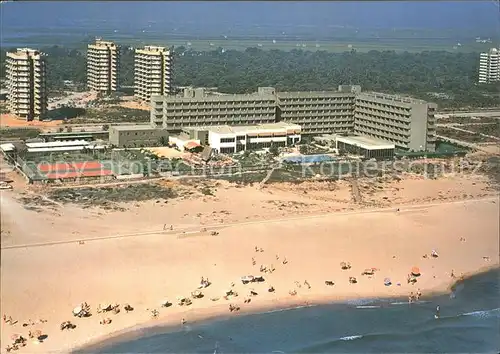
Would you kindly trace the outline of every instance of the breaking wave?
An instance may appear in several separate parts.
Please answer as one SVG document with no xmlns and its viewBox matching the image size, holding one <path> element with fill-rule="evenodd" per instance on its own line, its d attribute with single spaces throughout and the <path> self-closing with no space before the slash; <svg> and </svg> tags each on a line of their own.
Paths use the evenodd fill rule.
<svg viewBox="0 0 500 354">
<path fill-rule="evenodd" d="M 218 343 L 216 351 L 219 354 L 240 352 L 295 353 L 359 353 L 444 352 L 448 353 L 479 352 L 500 352 L 500 326 L 499 287 L 500 271 L 497 269 L 468 279 L 463 283 L 452 298 L 447 294 L 427 299 L 411 306 L 403 299 L 360 299 L 326 305 L 308 305 L 204 322 L 190 323 L 188 330 L 168 329 L 163 333 L 120 342 L 110 342 L 78 351 L 80 353 L 175 353 L 179 352 L 200 353 L 214 353 L 214 343 Z M 434 319 L 436 305 L 440 306 L 440 318 Z"/>
</svg>

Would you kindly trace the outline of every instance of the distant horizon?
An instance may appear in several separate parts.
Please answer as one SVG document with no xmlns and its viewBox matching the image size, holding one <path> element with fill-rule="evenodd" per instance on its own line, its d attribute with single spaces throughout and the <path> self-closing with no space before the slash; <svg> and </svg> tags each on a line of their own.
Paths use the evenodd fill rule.
<svg viewBox="0 0 500 354">
<path fill-rule="evenodd" d="M 500 13 L 497 5 L 492 1 L 464 1 L 406 2 L 402 1 L 370 2 L 349 1 L 339 2 L 224 2 L 212 1 L 198 2 L 132 2 L 2 2 L 1 46 L 6 47 L 56 45 L 78 47 L 90 39 L 100 37 L 128 46 L 159 45 L 189 46 L 193 41 L 193 48 L 211 48 L 222 47 L 226 49 L 257 47 L 272 49 L 302 47 L 341 51 L 350 48 L 380 48 L 389 50 L 396 47 L 418 50 L 443 50 L 456 51 L 456 46 L 462 46 L 459 51 L 484 51 L 488 47 L 497 47 L 500 42 Z M 477 37 L 492 39 L 489 45 L 478 45 L 474 42 Z"/>
<path fill-rule="evenodd" d="M 2 2 L 2 31 L 8 31 L 20 28 L 60 28 L 93 24 L 98 27 L 122 30 L 134 30 L 152 27 L 165 30 L 172 29 L 219 31 L 249 28 L 264 27 L 289 29 L 306 28 L 315 28 L 323 32 L 333 28 L 372 29 L 418 29 L 441 30 L 445 29 L 495 31 L 500 29 L 500 11 L 498 5 L 492 0 L 485 1 L 445 1 L 425 2 L 405 1 L 369 2 L 350 1 L 338 2 L 221 2 L 216 1 L 196 2 L 152 2 L 148 1 L 112 2 Z"/>
</svg>

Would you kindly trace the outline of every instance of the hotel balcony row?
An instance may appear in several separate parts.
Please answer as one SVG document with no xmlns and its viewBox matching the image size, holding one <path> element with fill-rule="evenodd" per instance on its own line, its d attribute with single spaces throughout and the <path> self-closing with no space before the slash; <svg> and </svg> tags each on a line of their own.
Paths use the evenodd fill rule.
<svg viewBox="0 0 500 354">
<path fill-rule="evenodd" d="M 382 130 L 389 131 L 393 133 L 398 134 L 409 135 L 410 133 L 410 128 L 404 125 L 393 125 L 385 124 L 379 121 L 362 119 L 356 119 L 355 121 L 355 125 L 360 125 L 364 126 L 369 127 L 376 130 Z"/>
<path fill-rule="evenodd" d="M 388 124 L 401 124 L 407 126 L 411 123 L 411 117 L 407 116 L 402 116 L 391 114 L 381 111 L 375 112 L 370 110 L 362 109 L 357 109 L 354 116 L 365 119 L 379 119 L 387 121 Z"/>
<path fill-rule="evenodd" d="M 402 147 L 407 147 L 410 141 L 409 137 L 393 134 L 387 132 L 382 130 L 376 131 L 367 127 L 361 126 L 356 125 L 354 129 L 354 134 L 365 135 L 375 137 L 379 139 L 395 143 L 395 145 Z"/>
<path fill-rule="evenodd" d="M 360 108 L 377 110 L 378 111 L 384 111 L 389 113 L 393 113 L 399 115 L 411 115 L 411 109 L 407 107 L 403 107 L 395 106 L 384 104 L 371 102 L 369 101 L 357 100 L 356 103 L 356 109 Z"/>
</svg>

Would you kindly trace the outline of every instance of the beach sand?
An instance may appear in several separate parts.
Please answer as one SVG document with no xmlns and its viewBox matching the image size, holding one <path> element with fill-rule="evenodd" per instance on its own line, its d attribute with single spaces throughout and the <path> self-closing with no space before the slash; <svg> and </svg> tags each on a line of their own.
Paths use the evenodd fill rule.
<svg viewBox="0 0 500 354">
<path fill-rule="evenodd" d="M 297 217 L 274 221 L 263 218 L 247 220 L 235 217 L 216 237 L 207 232 L 187 234 L 161 233 L 132 237 L 30 247 L 14 247 L 24 244 L 74 238 L 77 225 L 88 222 L 94 232 L 86 234 L 84 225 L 78 227 L 80 236 L 97 235 L 99 222 L 106 233 L 114 226 L 109 222 L 114 219 L 117 230 L 122 231 L 133 223 L 122 215 L 123 225 L 119 224 L 118 213 L 104 216 L 99 220 L 84 219 L 78 214 L 53 214 L 27 211 L 17 203 L 9 192 L 2 192 L 2 211 L 9 209 L 2 221 L 2 231 L 10 232 L 6 241 L 2 236 L 1 266 L 1 311 L 19 322 L 15 325 L 1 324 L 2 351 L 14 332 L 27 337 L 28 330 L 39 329 L 48 336 L 43 344 L 29 344 L 18 352 L 32 353 L 58 351 L 65 352 L 131 327 L 164 324 L 180 325 L 182 317 L 189 322 L 198 319 L 229 315 L 228 306 L 231 302 L 240 306 L 243 313 L 307 303 L 317 303 L 341 299 L 407 295 L 420 288 L 424 296 L 433 291 L 445 291 L 452 281 L 451 270 L 457 276 L 497 265 L 499 252 L 498 196 L 473 200 L 450 200 L 424 206 L 403 207 L 398 213 L 394 208 L 379 210 L 344 211 L 321 216 Z M 201 276 L 208 277 L 212 283 L 204 292 L 205 296 L 186 308 L 177 305 L 176 296 L 188 296 L 199 284 Z M 135 311 L 103 316 L 94 311 L 99 303 L 129 303 Z M 170 211 L 178 217 L 187 211 L 209 213 L 209 204 L 198 202 L 198 209 L 185 209 L 186 205 L 160 209 L 167 219 Z M 88 318 L 76 318 L 71 315 L 72 308 L 85 301 L 90 303 L 93 315 Z M 265 283 L 244 285 L 238 279 L 248 274 L 265 276 Z M 407 284 L 406 277 L 412 266 L 418 266 L 422 273 L 416 285 Z M 229 300 L 221 299 L 232 281 L 240 296 Z M 60 331 L 59 324 L 70 319 L 77 327 L 71 331 Z M 372 278 L 360 275 L 363 270 L 372 267 L 379 269 Z M 47 323 L 26 327 L 21 325 L 29 320 L 46 319 Z M 273 274 L 259 273 L 260 264 L 275 267 Z M 243 303 L 251 287 L 258 293 L 249 304 Z M 346 271 L 340 270 L 341 261 L 351 262 L 352 268 Z M 440 253 L 438 258 L 422 258 L 433 249 Z M 157 320 L 145 309 L 158 309 L 160 314 Z M 109 317 L 114 321 L 108 325 L 98 324 L 103 317 Z M 241 211 L 231 209 L 234 205 L 226 203 L 226 209 L 239 216 Z M 163 300 L 174 302 L 170 308 L 159 307 Z M 389 276 L 394 284 L 387 288 L 382 281 Z M 358 284 L 349 284 L 348 276 L 357 276 Z M 325 280 L 334 280 L 335 286 L 325 286 Z M 269 284 L 274 285 L 275 293 L 266 292 Z M 140 226 L 153 221 L 153 217 L 139 222 Z M 255 210 L 254 214 L 263 215 L 268 210 Z M 188 224 L 201 226 L 202 222 L 193 220 Z M 255 252 L 254 246 L 262 247 L 263 252 Z M 304 285 L 305 279 L 311 284 L 311 290 Z M 297 296 L 288 295 L 294 288 Z M 219 297 L 219 301 L 210 301 L 211 297 Z M 285 256 L 288 261 L 285 265 L 281 262 Z M 273 189 L 274 197 L 280 191 Z M 252 266 L 252 256 L 257 264 Z"/>
</svg>

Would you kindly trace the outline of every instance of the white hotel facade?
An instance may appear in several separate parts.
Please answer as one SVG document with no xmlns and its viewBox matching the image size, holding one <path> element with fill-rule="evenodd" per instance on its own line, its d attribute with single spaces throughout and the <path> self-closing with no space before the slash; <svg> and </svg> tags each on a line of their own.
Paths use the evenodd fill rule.
<svg viewBox="0 0 500 354">
<path fill-rule="evenodd" d="M 496 82 L 500 81 L 500 53 L 499 49 L 495 48 L 490 48 L 489 52 L 481 53 L 480 55 L 479 78 L 479 83 L 489 83 Z"/>
<path fill-rule="evenodd" d="M 277 123 L 263 124 L 252 126 L 231 126 L 225 125 L 219 126 L 197 127 L 190 127 L 183 129 L 182 135 L 191 139 L 199 140 L 202 145 L 208 145 L 220 153 L 234 153 L 247 150 L 256 150 L 266 148 L 273 146 L 286 147 L 300 142 L 301 138 L 301 128 L 299 125 L 282 122 Z"/>
</svg>

